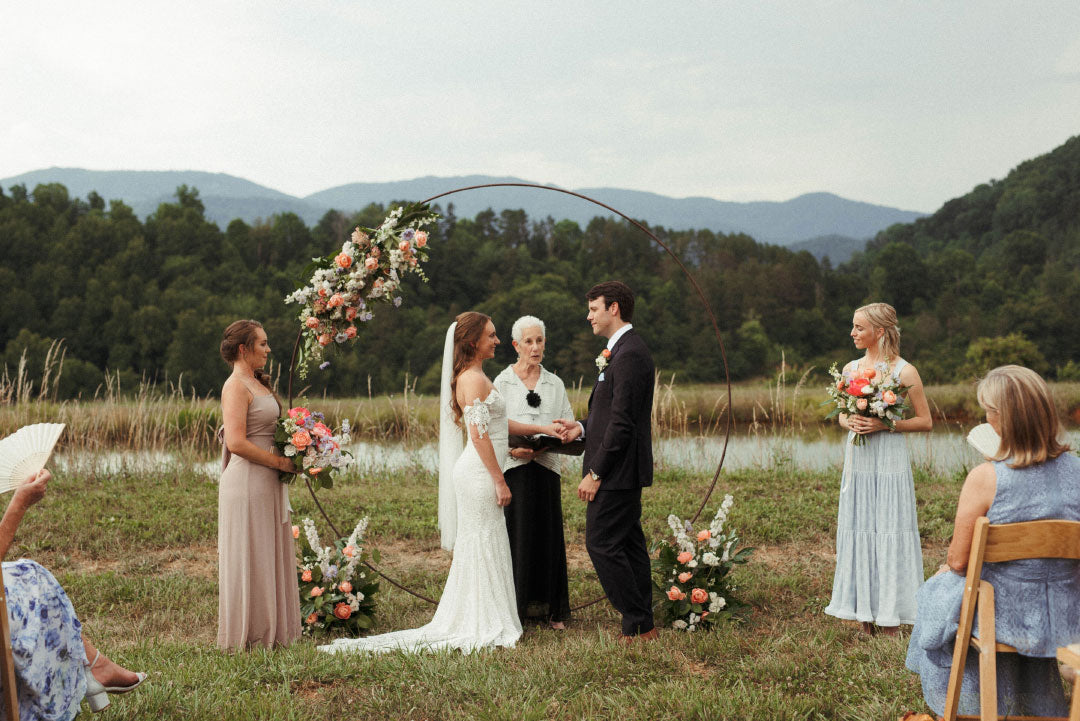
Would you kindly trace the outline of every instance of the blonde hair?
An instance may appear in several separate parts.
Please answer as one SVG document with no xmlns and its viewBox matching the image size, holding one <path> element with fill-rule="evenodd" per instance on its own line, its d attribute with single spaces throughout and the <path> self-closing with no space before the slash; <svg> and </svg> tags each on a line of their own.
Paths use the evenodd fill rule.
<svg viewBox="0 0 1080 721">
<path fill-rule="evenodd" d="M 978 402 L 984 409 L 996 411 L 1000 419 L 1001 442 L 998 453 L 992 458 L 999 461 L 1009 459 L 1011 468 L 1023 468 L 1053 459 L 1070 450 L 1069 446 L 1058 441 L 1062 434 L 1062 425 L 1045 381 L 1034 371 L 1018 365 L 1005 365 L 993 369 L 978 383 L 977 394 Z"/>
<path fill-rule="evenodd" d="M 882 337 L 878 339 L 879 348 L 886 360 L 891 360 L 899 357 L 900 330 L 897 324 L 897 315 L 893 306 L 882 302 L 878 302 L 865 305 L 855 310 L 855 313 L 862 313 L 873 328 L 884 330 Z"/>
</svg>

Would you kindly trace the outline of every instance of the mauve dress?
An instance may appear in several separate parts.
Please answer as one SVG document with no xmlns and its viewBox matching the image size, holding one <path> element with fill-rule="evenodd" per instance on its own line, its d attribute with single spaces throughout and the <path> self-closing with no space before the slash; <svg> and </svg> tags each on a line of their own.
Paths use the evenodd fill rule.
<svg viewBox="0 0 1080 721">
<path fill-rule="evenodd" d="M 278 480 L 278 470 L 250 462 L 225 450 L 225 466 L 220 481 L 218 499 L 219 609 L 217 643 L 223 650 L 289 644 L 302 634 L 296 560 L 286 485 Z M 278 402 L 272 394 L 260 394 L 252 399 L 247 412 L 247 439 L 261 448 L 276 452 L 273 437 L 279 413 Z"/>
</svg>

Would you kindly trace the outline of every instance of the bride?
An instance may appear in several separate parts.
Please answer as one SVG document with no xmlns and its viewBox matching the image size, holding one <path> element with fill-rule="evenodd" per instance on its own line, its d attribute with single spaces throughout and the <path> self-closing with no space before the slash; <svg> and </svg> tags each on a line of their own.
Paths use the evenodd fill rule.
<svg viewBox="0 0 1080 721">
<path fill-rule="evenodd" d="M 501 470 L 507 451 L 508 428 L 516 435 L 559 434 L 555 427 L 507 421 L 504 401 L 483 372 L 482 361 L 493 357 L 499 341 L 490 317 L 476 312 L 462 313 L 448 329 L 444 346 L 440 411 L 440 443 L 439 518 L 442 546 L 455 552 L 443 593 L 431 622 L 423 627 L 356 639 L 339 639 L 318 649 L 329 653 L 397 650 L 416 651 L 452 648 L 468 652 L 481 647 L 514 646 L 523 631 L 517 613 L 510 551 L 503 510 L 512 497 Z M 459 425 L 463 419 L 469 439 L 463 451 Z"/>
</svg>

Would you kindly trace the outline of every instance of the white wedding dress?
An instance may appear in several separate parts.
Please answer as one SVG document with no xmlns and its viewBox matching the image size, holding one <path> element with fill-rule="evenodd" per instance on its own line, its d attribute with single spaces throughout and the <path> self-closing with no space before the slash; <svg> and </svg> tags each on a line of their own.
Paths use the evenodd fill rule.
<svg viewBox="0 0 1080 721">
<path fill-rule="evenodd" d="M 452 562 L 443 593 L 431 622 L 423 627 L 356 639 L 340 639 L 317 649 L 331 653 L 403 650 L 410 652 L 451 648 L 467 652 L 484 647 L 514 646 L 523 631 L 517 613 L 510 550 L 503 509 L 497 505 L 492 479 L 473 445 L 470 434 L 469 441 L 452 468 L 457 525 Z M 493 388 L 488 397 L 464 408 L 463 418 L 466 424 L 474 426 L 481 437 L 488 434 L 501 466 L 507 453 L 507 420 L 504 400 Z"/>
</svg>

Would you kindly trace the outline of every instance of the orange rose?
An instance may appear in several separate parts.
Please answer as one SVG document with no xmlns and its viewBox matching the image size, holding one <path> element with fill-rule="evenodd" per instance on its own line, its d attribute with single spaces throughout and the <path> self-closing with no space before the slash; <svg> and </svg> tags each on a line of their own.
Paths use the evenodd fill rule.
<svg viewBox="0 0 1080 721">
<path fill-rule="evenodd" d="M 314 329 L 318 327 L 320 321 L 314 316 L 309 316 L 305 322 L 306 327 L 310 329 Z"/>
<path fill-rule="evenodd" d="M 706 590 L 701 588 L 694 588 L 691 593 L 691 600 L 693 603 L 700 604 L 705 603 L 708 599 L 708 594 Z"/>
<path fill-rule="evenodd" d="M 327 291 L 324 287 L 320 287 L 317 292 L 317 294 L 321 297 L 326 297 L 327 293 Z"/>
<path fill-rule="evenodd" d="M 669 600 L 673 601 L 677 601 L 685 599 L 685 593 L 680 590 L 677 586 L 672 586 L 666 593 Z"/>
<path fill-rule="evenodd" d="M 309 473 L 311 476 L 315 476 L 319 474 L 324 469 L 321 467 L 314 467 L 310 469 L 309 468 Z"/>
<path fill-rule="evenodd" d="M 313 425 L 312 432 L 316 435 L 329 438 L 332 434 L 330 428 L 321 422 L 317 422 Z"/>
<path fill-rule="evenodd" d="M 339 307 L 344 304 L 344 299 L 340 294 L 336 293 L 329 299 L 327 303 L 328 307 L 334 308 Z"/>
<path fill-rule="evenodd" d="M 352 264 L 353 260 L 352 257 L 345 253 L 341 253 L 335 257 L 335 261 L 338 266 L 342 268 L 349 268 Z"/>
<path fill-rule="evenodd" d="M 697 535 L 697 539 L 699 542 L 707 540 L 711 537 L 711 530 L 701 530 Z"/>
<path fill-rule="evenodd" d="M 316 623 L 318 619 L 318 614 L 313 612 L 306 618 L 306 622 L 308 625 L 312 625 Z"/>
<path fill-rule="evenodd" d="M 356 551 L 355 552 L 355 547 L 351 545 L 348 545 L 343 548 L 342 552 L 345 556 L 350 558 L 354 556 Z"/>
<path fill-rule="evenodd" d="M 299 538 L 299 534 L 300 530 L 298 525 L 293 525 L 291 531 L 292 529 L 292 534 L 294 539 L 298 539 Z"/>
<path fill-rule="evenodd" d="M 343 593 L 351 593 L 353 588 L 351 582 L 345 581 L 338 585 L 339 590 Z"/>
<path fill-rule="evenodd" d="M 329 345 L 332 341 L 332 337 L 329 333 L 325 333 L 318 336 L 318 342 L 321 346 L 325 346 Z"/>
<path fill-rule="evenodd" d="M 882 398 L 883 402 L 889 405 L 895 404 L 896 400 L 896 396 L 894 392 L 890 390 L 883 391 Z"/>
<path fill-rule="evenodd" d="M 844 387 L 845 383 L 843 379 L 841 377 L 841 379 L 837 381 L 837 389 L 842 391 Z"/>
<path fill-rule="evenodd" d="M 311 444 L 312 440 L 310 434 L 305 430 L 299 430 L 291 436 L 291 442 L 298 450 L 302 450 Z"/>
<path fill-rule="evenodd" d="M 694 556 L 693 552 L 684 551 L 679 553 L 677 557 L 677 561 L 682 564 L 688 563 Z"/>
<path fill-rule="evenodd" d="M 682 573 L 678 575 L 678 579 L 680 583 L 685 583 L 693 577 L 693 573 L 688 571 Z"/>
<path fill-rule="evenodd" d="M 399 244 L 399 250 L 406 252 L 411 250 L 411 246 L 408 240 L 402 240 Z"/>
<path fill-rule="evenodd" d="M 311 597 L 318 597 L 322 595 L 325 590 L 321 587 L 316 586 L 311 589 L 310 594 Z"/>
<path fill-rule="evenodd" d="M 302 572 L 301 579 L 304 582 L 312 582 L 312 574 L 311 570 L 307 569 Z"/>
<path fill-rule="evenodd" d="M 868 407 L 868 402 L 866 398 L 858 398 L 856 401 L 856 408 L 859 410 L 864 410 Z"/>
<path fill-rule="evenodd" d="M 357 314 L 357 309 L 354 307 L 350 307 L 346 309 L 345 314 L 346 319 L 350 321 L 354 320 Z"/>
<path fill-rule="evenodd" d="M 355 338 L 357 331 L 356 327 L 350 324 L 345 330 L 346 337 L 350 339 Z"/>
<path fill-rule="evenodd" d="M 606 348 L 601 352 L 601 354 L 605 359 L 609 359 L 611 355 L 611 353 L 610 349 Z"/>
<path fill-rule="evenodd" d="M 346 620 L 351 616 L 352 612 L 351 608 L 348 603 L 340 602 L 334 607 L 334 615 L 341 620 Z"/>
<path fill-rule="evenodd" d="M 416 244 L 417 248 L 423 248 L 427 245 L 428 234 L 424 231 L 418 231 L 415 236 Z"/>
<path fill-rule="evenodd" d="M 373 256 L 368 256 L 365 260 L 365 269 L 372 270 L 376 268 L 378 264 L 378 260 Z"/>
</svg>

